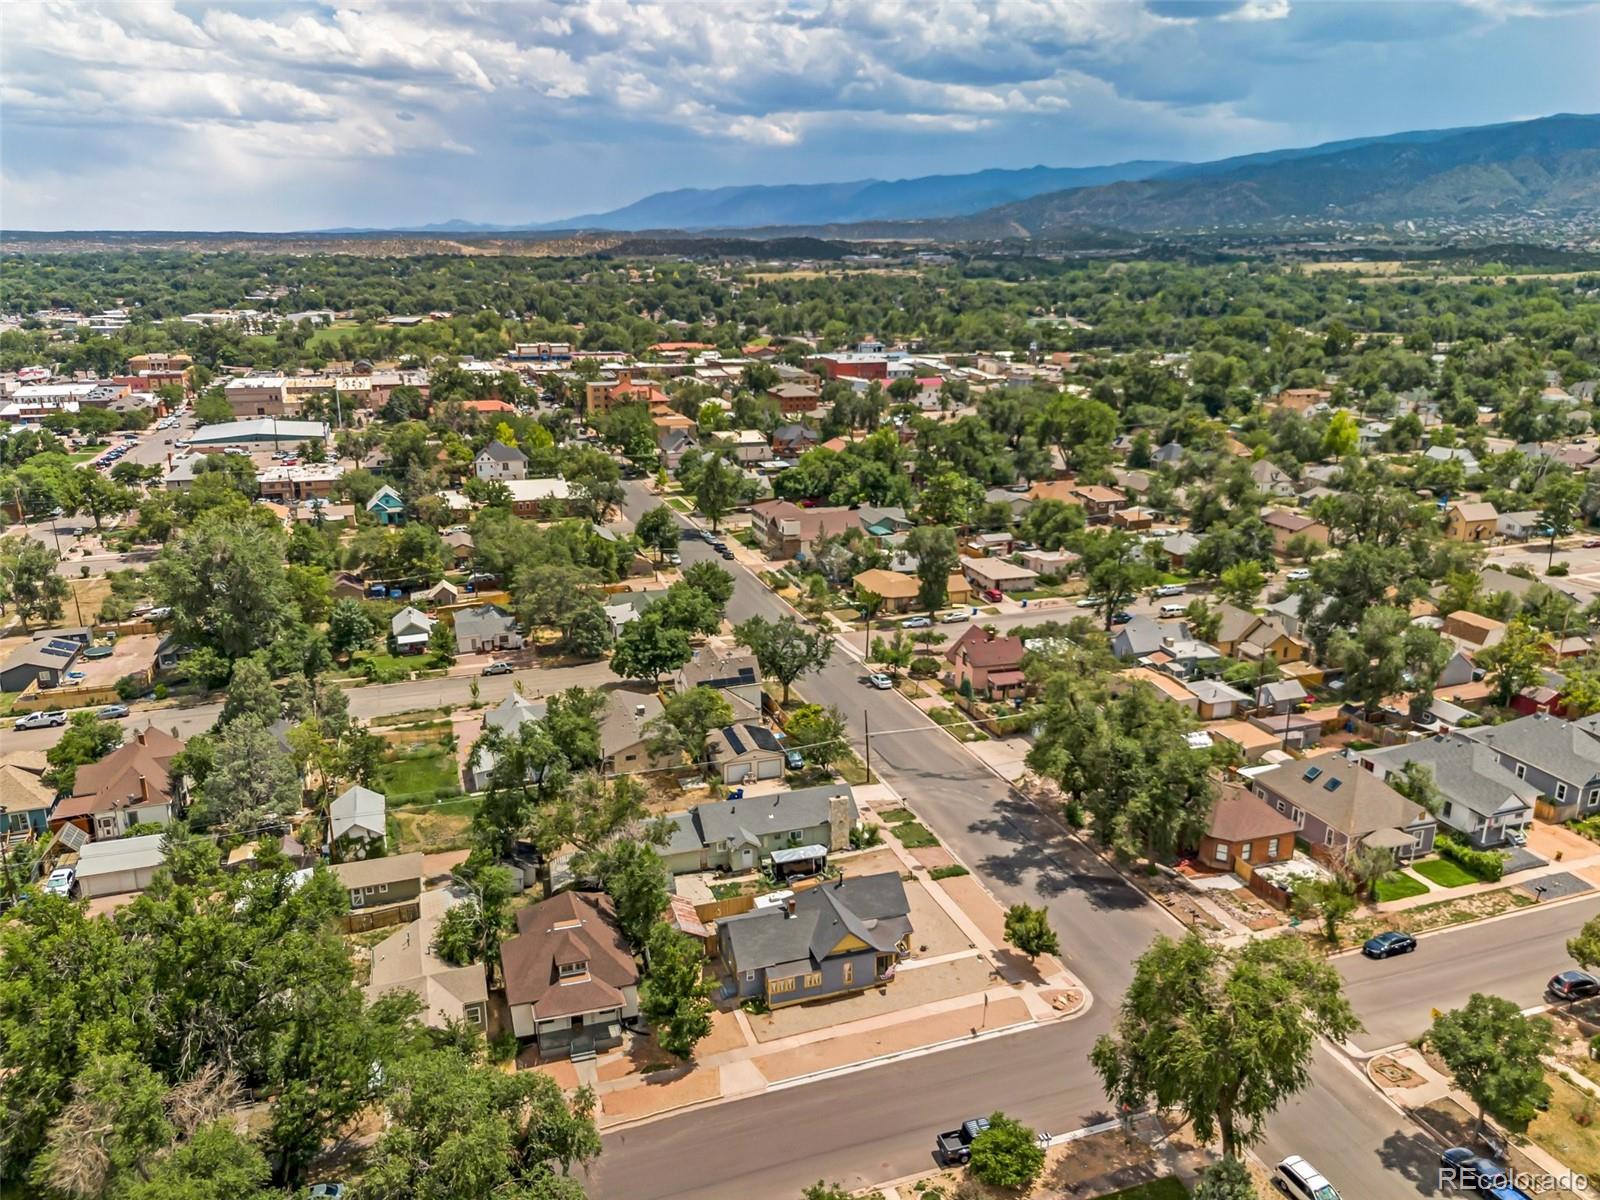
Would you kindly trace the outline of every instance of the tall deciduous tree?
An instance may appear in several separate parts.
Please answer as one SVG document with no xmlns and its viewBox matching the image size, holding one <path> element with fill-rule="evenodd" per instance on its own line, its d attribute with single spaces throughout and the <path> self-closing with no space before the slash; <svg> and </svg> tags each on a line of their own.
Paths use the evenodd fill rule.
<svg viewBox="0 0 1600 1200">
<path fill-rule="evenodd" d="M 844 720 L 837 707 L 809 704 L 798 707 L 789 714 L 785 728 L 786 746 L 799 752 L 809 761 L 824 765 L 831 765 L 848 755 L 849 751 Z"/>
<path fill-rule="evenodd" d="M 1547 563 L 1552 563 L 1557 540 L 1572 533 L 1580 515 L 1585 486 L 1578 476 L 1559 468 L 1546 479 L 1538 491 L 1541 517 L 1549 532 L 1549 543 Z"/>
<path fill-rule="evenodd" d="M 1495 702 L 1503 707 L 1524 689 L 1539 683 L 1543 680 L 1542 668 L 1545 653 L 1541 637 L 1535 629 L 1519 617 L 1509 623 L 1501 641 L 1478 652 L 1475 659 L 1495 688 Z"/>
<path fill-rule="evenodd" d="M 1131 1110 L 1152 1103 L 1182 1110 L 1203 1142 L 1220 1136 L 1224 1156 L 1234 1157 L 1259 1137 L 1261 1123 L 1288 1097 L 1303 1089 L 1309 1080 L 1309 1065 L 1320 1036 L 1342 1041 L 1361 1027 L 1342 994 L 1339 973 L 1295 939 L 1256 940 L 1236 949 L 1216 948 L 1192 932 L 1179 942 L 1162 937 L 1139 958 L 1112 1032 L 1099 1038 L 1089 1058 L 1113 1100 Z"/>
<path fill-rule="evenodd" d="M 712 524 L 713 532 L 719 528 L 720 521 L 737 503 L 742 493 L 742 481 L 738 471 L 723 455 L 714 453 L 705 457 L 698 467 L 691 489 L 698 509 Z"/>
<path fill-rule="evenodd" d="M 199 825 L 242 829 L 266 819 L 287 817 L 301 806 L 301 784 L 291 755 L 259 719 L 246 716 L 222 728 L 215 740 L 213 767 L 198 789 L 190 817 Z"/>
<path fill-rule="evenodd" d="M 647 974 L 639 989 L 640 1012 L 651 1025 L 659 1045 L 681 1061 L 690 1058 L 695 1045 L 712 1031 L 711 983 L 704 976 L 704 952 L 695 940 L 659 920 L 649 932 L 646 942 Z"/>
<path fill-rule="evenodd" d="M 1486 1114 L 1519 1131 L 1531 1121 L 1550 1094 L 1540 1057 L 1547 1052 L 1553 1037 L 1550 1021 L 1542 1017 L 1524 1017 L 1515 1002 L 1475 992 L 1463 1008 L 1448 1011 L 1436 1017 L 1427 1035 L 1429 1043 L 1451 1071 L 1459 1085 L 1477 1104 L 1480 1133 Z"/>
<path fill-rule="evenodd" d="M 1577 935 L 1566 943 L 1567 954 L 1582 968 L 1591 969 L 1600 966 L 1600 915 L 1586 922 Z"/>
<path fill-rule="evenodd" d="M 0 604 L 13 608 L 25 631 L 36 617 L 51 621 L 61 619 L 69 592 L 68 582 L 55 571 L 60 558 L 56 552 L 30 537 L 20 535 L 0 539 Z"/>
<path fill-rule="evenodd" d="M 234 660 L 269 645 L 287 627 L 293 608 L 284 571 L 284 540 L 274 524 L 270 529 L 253 520 L 203 519 L 167 547 L 150 569 L 155 595 L 172 610 L 176 631 L 182 639 L 194 645 L 209 647 Z"/>
<path fill-rule="evenodd" d="M 664 703 L 662 712 L 645 726 L 652 755 L 659 756 L 682 754 L 695 764 L 703 764 L 707 757 L 707 742 L 711 732 L 732 722 L 733 711 L 726 698 L 715 688 L 701 686 L 670 695 Z"/>
<path fill-rule="evenodd" d="M 636 840 L 618 840 L 608 847 L 596 859 L 596 870 L 602 885 L 613 902 L 619 926 L 635 947 L 646 947 L 652 929 L 658 924 L 669 902 L 668 873 L 659 855 L 652 846 Z"/>
<path fill-rule="evenodd" d="M 658 562 L 663 555 L 677 549 L 680 528 L 670 508 L 665 505 L 659 505 L 641 516 L 635 527 L 635 532 L 641 544 L 648 549 L 655 550 Z"/>
<path fill-rule="evenodd" d="M 792 683 L 804 675 L 821 669 L 829 661 L 834 643 L 828 629 L 808 630 L 789 616 L 773 622 L 758 616 L 742 622 L 734 628 L 735 639 L 755 655 L 763 673 L 782 684 L 784 704 L 788 702 Z"/>
<path fill-rule="evenodd" d="M 1006 912 L 1004 929 L 1006 941 L 1032 960 L 1043 954 L 1056 954 L 1060 952 L 1059 938 L 1050 926 L 1046 909 L 1022 904 L 1009 906 Z"/>
<path fill-rule="evenodd" d="M 917 604 L 930 613 L 944 605 L 948 599 L 949 578 L 958 569 L 960 558 L 954 531 L 944 526 L 918 526 L 907 535 L 905 550 L 918 560 L 917 573 L 919 584 Z"/>
<path fill-rule="evenodd" d="M 681 629 L 667 628 L 647 610 L 644 616 L 625 625 L 612 647 L 611 667 L 621 678 L 647 680 L 655 684 L 665 674 L 688 662 L 691 656 L 689 634 Z"/>
<path fill-rule="evenodd" d="M 1139 539 L 1120 530 L 1096 530 L 1083 535 L 1078 541 L 1081 565 L 1091 593 L 1099 597 L 1106 630 L 1111 630 L 1114 615 L 1143 589 L 1155 582 L 1158 574 L 1144 557 Z"/>
</svg>

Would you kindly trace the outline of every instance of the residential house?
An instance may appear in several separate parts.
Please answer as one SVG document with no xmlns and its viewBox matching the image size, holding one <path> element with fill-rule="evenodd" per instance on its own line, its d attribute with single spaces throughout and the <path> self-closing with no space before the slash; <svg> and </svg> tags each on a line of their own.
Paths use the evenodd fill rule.
<svg viewBox="0 0 1600 1200">
<path fill-rule="evenodd" d="M 671 834 L 659 852 L 672 874 L 709 870 L 743 872 L 759 869 L 774 853 L 805 847 L 821 848 L 821 855 L 850 849 L 850 834 L 860 816 L 850 786 L 841 782 L 791 791 L 702 804 L 671 816 Z"/>
<path fill-rule="evenodd" d="M 786 500 L 769 500 L 753 505 L 751 509 L 751 528 L 770 559 L 791 559 L 804 555 L 819 537 L 839 535 L 855 523 L 855 513 L 845 508 L 804 508 Z"/>
<path fill-rule="evenodd" d="M 595 1053 L 621 1045 L 623 1025 L 638 1018 L 639 967 L 617 922 L 610 897 L 566 891 L 517 912 L 517 933 L 502 944 L 501 955 L 513 1031 L 519 1039 L 535 1039 L 541 1059 L 592 1058 Z"/>
<path fill-rule="evenodd" d="M 1091 524 L 1101 524 L 1110 520 L 1112 514 L 1127 507 L 1130 502 L 1125 494 L 1118 489 L 1097 485 L 1081 485 L 1073 487 L 1070 495 L 1083 507 L 1087 521 Z"/>
<path fill-rule="evenodd" d="M 879 506 L 863 505 L 856 510 L 858 519 L 863 529 L 875 538 L 885 538 L 908 530 L 914 527 L 915 522 L 910 519 L 903 507 L 897 506 Z"/>
<path fill-rule="evenodd" d="M 372 514 L 378 523 L 384 525 L 395 525 L 403 523 L 405 516 L 405 504 L 403 499 L 392 486 L 384 483 L 365 505 L 365 510 Z"/>
<path fill-rule="evenodd" d="M 724 784 L 731 785 L 765 779 L 782 779 L 785 767 L 783 744 L 771 730 L 752 722 L 741 722 L 713 731 L 707 741 L 708 768 L 718 776 Z"/>
<path fill-rule="evenodd" d="M 64 682 L 68 671 L 73 668 L 84 648 L 84 644 L 76 640 L 44 637 L 33 639 L 17 647 L 0 666 L 0 691 L 18 692 L 37 682 L 40 688 L 58 687 Z"/>
<path fill-rule="evenodd" d="M 1140 532 L 1151 529 L 1154 524 L 1156 514 L 1152 509 L 1131 506 L 1119 509 L 1111 514 L 1110 521 L 1113 528 L 1133 532 Z"/>
<path fill-rule="evenodd" d="M 1223 603 L 1216 606 L 1218 629 L 1213 641 L 1216 647 L 1224 657 L 1234 658 L 1239 656 L 1236 651 L 1254 629 L 1261 618 L 1256 614 L 1228 603 Z"/>
<path fill-rule="evenodd" d="M 903 613 L 911 610 L 915 603 L 920 587 L 919 579 L 901 572 L 878 569 L 870 569 L 853 576 L 852 583 L 857 596 L 867 591 L 883 598 L 883 611 L 893 613 Z"/>
<path fill-rule="evenodd" d="M 770 442 L 773 453 L 781 458 L 790 459 L 797 457 L 817 444 L 816 434 L 811 428 L 803 424 L 795 423 L 777 426 L 771 435 Z"/>
<path fill-rule="evenodd" d="M 1496 523 L 1496 533 L 1505 539 L 1517 541 L 1526 541 L 1539 535 L 1545 524 L 1543 515 L 1537 511 L 1529 510 L 1499 514 Z"/>
<path fill-rule="evenodd" d="M 1072 573 L 1081 560 L 1079 554 L 1066 550 L 1033 550 L 1023 552 L 1020 556 L 1022 565 L 1042 576 L 1063 577 Z"/>
<path fill-rule="evenodd" d="M 1015 545 L 1016 537 L 1008 531 L 992 531 L 975 534 L 962 547 L 962 554 L 978 557 L 993 557 L 1010 555 Z"/>
<path fill-rule="evenodd" d="M 1261 515 L 1262 522 L 1272 533 L 1275 554 L 1287 557 L 1289 544 L 1295 537 L 1302 535 L 1319 545 L 1326 546 L 1329 541 L 1329 531 L 1325 524 L 1302 513 L 1280 509 L 1269 509 Z"/>
<path fill-rule="evenodd" d="M 1354 760 L 1342 754 L 1328 754 L 1271 768 L 1251 777 L 1251 788 L 1261 797 L 1295 822 L 1301 836 L 1318 856 L 1339 861 L 1361 844 L 1392 849 L 1403 862 L 1432 851 L 1436 828 L 1436 821 L 1423 807 L 1409 800 Z"/>
<path fill-rule="evenodd" d="M 1308 641 L 1289 632 L 1277 617 L 1260 615 L 1235 647 L 1236 656 L 1253 660 L 1260 660 L 1270 656 L 1281 664 L 1299 662 L 1309 657 L 1311 647 Z"/>
<path fill-rule="evenodd" d="M 1250 476 L 1258 489 L 1270 496 L 1281 498 L 1293 497 L 1296 490 L 1293 478 L 1280 467 L 1266 459 L 1260 459 L 1253 464 L 1250 470 Z"/>
<path fill-rule="evenodd" d="M 1282 599 L 1268 604 L 1264 608 L 1264 615 L 1275 619 L 1285 632 L 1295 637 L 1304 637 L 1308 614 L 1302 615 L 1302 608 L 1305 602 L 1304 593 L 1291 592 Z M 1324 599 L 1321 606 L 1324 607 L 1332 601 Z"/>
<path fill-rule="evenodd" d="M 689 451 L 698 449 L 699 444 L 693 428 L 658 427 L 657 444 L 661 454 L 662 465 L 670 471 L 675 471 Z"/>
<path fill-rule="evenodd" d="M 1185 570 L 1187 557 L 1193 553 L 1200 539 L 1195 535 L 1186 531 L 1168 536 L 1161 544 L 1162 553 L 1166 554 L 1172 570 Z"/>
<path fill-rule="evenodd" d="M 1423 453 L 1424 459 L 1434 462 L 1460 462 L 1468 478 L 1480 472 L 1480 465 L 1473 452 L 1465 447 L 1452 447 L 1430 446 Z"/>
<path fill-rule="evenodd" d="M 1564 821 L 1600 813 L 1600 722 L 1593 716 L 1571 722 L 1547 715 L 1532 715 L 1498 725 L 1476 727 L 1458 731 L 1464 736 L 1493 749 L 1500 764 L 1518 780 L 1534 785 L 1542 798 L 1537 816 L 1547 821 Z"/>
<path fill-rule="evenodd" d="M 1505 623 L 1484 615 L 1467 610 L 1459 610 L 1445 616 L 1442 628 L 1444 634 L 1479 649 L 1495 646 L 1504 638 L 1507 628 Z"/>
<path fill-rule="evenodd" d="M 184 748 L 184 742 L 151 726 L 135 732 L 132 738 L 100 760 L 77 767 L 71 795 L 59 801 L 47 819 L 52 832 L 67 824 L 74 824 L 96 841 L 119 838 L 141 824 L 171 824 L 181 813 L 188 799 L 186 778 L 171 774 L 171 761 Z"/>
<path fill-rule="evenodd" d="M 1494 505 L 1488 502 L 1466 502 L 1456 501 L 1448 507 L 1445 514 L 1444 535 L 1451 540 L 1470 543 L 1487 543 L 1492 541 L 1497 531 L 1499 515 Z"/>
<path fill-rule="evenodd" d="M 1241 715 L 1251 702 L 1249 695 L 1218 680 L 1201 678 L 1187 681 L 1185 686 L 1198 700 L 1197 715 L 1202 720 L 1226 720 Z"/>
<path fill-rule="evenodd" d="M 892 980 L 897 963 L 909 950 L 912 931 L 908 900 L 898 872 L 844 878 L 791 895 L 780 905 L 759 908 L 718 921 L 721 956 L 733 977 L 738 997 L 758 998 L 773 1007 L 854 993 Z"/>
<path fill-rule="evenodd" d="M 375 850 L 381 852 L 386 843 L 387 829 L 386 797 L 381 793 L 359 785 L 352 785 L 331 802 L 328 809 L 325 845 L 331 857 L 346 860 L 366 858 Z"/>
<path fill-rule="evenodd" d="M 1185 448 L 1178 442 L 1174 440 L 1163 444 L 1154 450 L 1151 455 L 1151 462 L 1158 467 L 1164 465 L 1177 466 L 1185 456 Z"/>
<path fill-rule="evenodd" d="M 396 654 L 403 655 L 421 654 L 427 651 L 430 637 L 437 620 L 411 606 L 406 606 L 397 612 L 391 619 L 390 637 Z"/>
<path fill-rule="evenodd" d="M 768 460 L 772 455 L 772 450 L 766 435 L 755 429 L 717 432 L 711 435 L 714 445 L 725 452 L 737 463 L 747 466 Z"/>
<path fill-rule="evenodd" d="M 1113 694 L 1123 694 L 1132 686 L 1145 686 L 1153 689 L 1165 700 L 1193 714 L 1198 711 L 1198 698 L 1178 679 L 1146 666 L 1135 666 L 1111 675 L 1108 686 Z"/>
<path fill-rule="evenodd" d="M 820 402 L 820 391 L 816 388 L 797 383 L 782 383 L 767 390 L 766 395 L 777 402 L 783 416 L 790 418 L 807 414 L 815 410 Z"/>
<path fill-rule="evenodd" d="M 606 708 L 599 716 L 601 768 L 605 774 L 631 774 L 660 765 L 660 757 L 650 754 L 645 727 L 663 712 L 663 704 L 655 692 L 618 687 L 606 691 Z"/>
<path fill-rule="evenodd" d="M 30 758 L 32 752 L 15 752 L 0 763 L 0 841 L 17 842 L 45 834 L 48 830 L 48 817 L 55 800 L 55 793 L 41 781 L 47 765 L 40 753 L 37 763 Z"/>
<path fill-rule="evenodd" d="M 424 856 L 419 852 L 394 856 L 383 856 L 335 864 L 330 869 L 348 894 L 352 910 L 382 909 L 416 902 L 421 894 Z M 397 910 L 395 920 L 401 919 Z"/>
<path fill-rule="evenodd" d="M 1143 662 L 1164 673 L 1185 681 L 1198 678 L 1218 670 L 1223 657 L 1213 645 L 1188 637 L 1186 627 L 1179 624 L 1179 636 L 1173 636 L 1170 630 L 1158 648 L 1142 658 Z"/>
<path fill-rule="evenodd" d="M 762 710 L 762 675 L 758 661 L 752 652 L 724 638 L 713 638 L 692 651 L 690 660 L 678 669 L 673 678 L 673 689 L 680 693 L 702 686 L 716 689 L 735 707 L 736 715 L 759 717 Z"/>
<path fill-rule="evenodd" d="M 510 738 L 516 738 L 522 726 L 532 721 L 543 719 L 548 711 L 546 702 L 526 700 L 518 691 L 514 691 L 498 703 L 485 711 L 480 728 L 480 736 L 493 731 Z M 466 771 L 468 790 L 476 792 L 485 790 L 489 785 L 498 758 L 487 745 L 477 745 L 467 764 Z"/>
<path fill-rule="evenodd" d="M 486 1031 L 488 1027 L 488 992 L 486 972 L 482 962 L 456 967 L 440 958 L 432 948 L 445 912 L 462 899 L 449 890 L 424 891 L 419 899 L 420 918 L 406 924 L 371 949 L 370 978 L 365 990 L 369 1003 L 395 991 L 410 991 L 422 1001 L 421 1021 L 430 1027 L 442 1029 L 455 1022 Z"/>
<path fill-rule="evenodd" d="M 1004 693 L 1025 688 L 1028 684 L 1021 667 L 1025 649 L 1022 639 L 1012 636 L 997 636 L 978 626 L 969 626 L 956 641 L 947 648 L 944 655 L 950 666 L 950 677 L 955 688 L 979 694 Z"/>
<path fill-rule="evenodd" d="M 998 558 L 975 558 L 962 556 L 961 565 L 962 572 L 975 591 L 982 593 L 993 591 L 1009 593 L 1029 591 L 1037 585 L 1038 573 L 1026 567 Z"/>
<path fill-rule="evenodd" d="M 1413 762 L 1428 768 L 1443 800 L 1438 816 L 1440 823 L 1465 836 L 1475 848 L 1482 849 L 1504 845 L 1510 832 L 1523 830 L 1530 821 L 1541 791 L 1533 782 L 1517 778 L 1513 771 L 1502 766 L 1494 748 L 1461 733 L 1446 733 L 1418 742 L 1362 752 L 1362 763 L 1381 780 L 1400 773 Z"/>
<path fill-rule="evenodd" d="M 464 529 L 456 529 L 444 534 L 442 538 L 451 556 L 453 565 L 458 569 L 463 569 L 471 564 L 475 551 L 475 544 L 471 533 Z M 435 588 L 448 587 L 454 592 L 454 585 L 442 580 Z M 439 601 L 445 603 L 454 603 L 455 598 L 453 594 L 449 600 Z"/>
<path fill-rule="evenodd" d="M 478 452 L 474 459 L 474 471 L 477 478 L 486 481 L 493 480 L 502 481 L 527 479 L 528 457 L 521 449 L 504 444 L 496 438 Z"/>
<path fill-rule="evenodd" d="M 519 649 L 524 643 L 511 614 L 494 604 L 485 604 L 456 613 L 454 625 L 458 653 L 490 652 L 499 649 Z"/>
<path fill-rule="evenodd" d="M 1276 395 L 1271 403 L 1275 407 L 1295 412 L 1303 416 L 1311 415 L 1330 405 L 1333 393 L 1325 389 L 1315 388 L 1285 388 Z"/>
<path fill-rule="evenodd" d="M 558 477 L 531 479 L 526 478 L 503 481 L 511 496 L 511 508 L 514 515 L 527 519 L 543 519 L 558 518 L 568 514 L 576 496 L 569 482 Z"/>
<path fill-rule="evenodd" d="M 1254 867 L 1267 863 L 1287 861 L 1293 857 L 1297 827 L 1296 822 L 1241 785 L 1225 784 L 1216 800 L 1206 832 L 1201 838 L 1196 859 L 1198 865 L 1222 871 L 1233 870 L 1239 861 Z"/>
<path fill-rule="evenodd" d="M 1436 689 L 1453 687 L 1472 682 L 1478 672 L 1470 654 L 1466 650 L 1456 649 L 1440 673 L 1435 685 Z"/>
<path fill-rule="evenodd" d="M 1141 615 L 1134 615 L 1131 619 L 1118 628 L 1111 641 L 1111 651 L 1118 659 L 1125 660 L 1136 659 L 1152 653 L 1161 647 L 1165 639 L 1174 635 L 1183 636 L 1187 634 L 1187 626 L 1182 624 L 1175 625 L 1158 623 L 1155 619 Z"/>
<path fill-rule="evenodd" d="M 1273 715 L 1284 715 L 1292 712 L 1300 705 L 1309 701 L 1309 695 L 1302 683 L 1291 678 L 1264 684 L 1257 689 L 1256 702 L 1257 709 Z"/>
<path fill-rule="evenodd" d="M 79 850 L 75 873 L 76 886 L 81 897 L 91 899 L 141 892 L 149 887 L 165 861 L 165 834 L 154 834 L 145 836 L 118 838 L 88 843 Z"/>
</svg>

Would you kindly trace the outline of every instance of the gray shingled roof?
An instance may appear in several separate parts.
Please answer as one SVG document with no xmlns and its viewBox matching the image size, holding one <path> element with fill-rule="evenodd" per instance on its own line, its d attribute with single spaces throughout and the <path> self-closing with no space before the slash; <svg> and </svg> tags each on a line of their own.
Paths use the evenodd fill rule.
<svg viewBox="0 0 1600 1200">
<path fill-rule="evenodd" d="M 757 970 L 788 965 L 814 967 L 849 933 L 880 952 L 891 952 L 910 931 L 909 904 L 899 874 L 890 872 L 845 879 L 797 893 L 794 899 L 795 911 L 791 916 L 783 906 L 758 909 L 721 920 L 739 970 Z"/>
<path fill-rule="evenodd" d="M 722 841 L 758 843 L 760 835 L 784 834 L 827 823 L 830 799 L 842 795 L 848 800 L 849 819 L 853 825 L 858 815 L 852 789 L 845 783 L 831 783 L 793 791 L 698 805 L 690 811 L 673 815 L 672 833 L 665 848 L 666 853 L 691 852 Z"/>
<path fill-rule="evenodd" d="M 1600 775 L 1600 740 L 1583 725 L 1548 716 L 1536 715 L 1521 718 L 1501 725 L 1489 726 L 1463 731 L 1464 735 L 1572 784 L 1583 786 Z"/>
<path fill-rule="evenodd" d="M 1511 771 L 1500 765 L 1493 749 L 1458 733 L 1433 737 L 1419 742 L 1368 752 L 1365 756 L 1385 771 L 1400 771 L 1407 763 L 1416 762 L 1431 768 L 1434 781 L 1445 798 L 1483 817 L 1530 806 L 1540 795 L 1538 787 L 1517 779 Z"/>
</svg>

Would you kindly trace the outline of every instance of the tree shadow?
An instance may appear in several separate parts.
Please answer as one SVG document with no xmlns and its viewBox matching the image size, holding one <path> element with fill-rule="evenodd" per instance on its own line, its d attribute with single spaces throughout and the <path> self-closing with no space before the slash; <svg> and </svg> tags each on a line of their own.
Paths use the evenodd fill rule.
<svg viewBox="0 0 1600 1200">
<path fill-rule="evenodd" d="M 1428 1196 L 1445 1194 L 1447 1190 L 1440 1184 L 1439 1167 L 1439 1151 L 1433 1139 L 1413 1126 L 1410 1130 L 1393 1132 L 1383 1141 L 1376 1152 L 1379 1161 L 1385 1169 L 1400 1175 L 1415 1185 L 1419 1194 Z"/>
</svg>

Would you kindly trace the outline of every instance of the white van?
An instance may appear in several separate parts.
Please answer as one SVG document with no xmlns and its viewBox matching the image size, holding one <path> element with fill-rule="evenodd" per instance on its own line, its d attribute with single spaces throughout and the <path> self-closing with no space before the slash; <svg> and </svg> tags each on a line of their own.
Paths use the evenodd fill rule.
<svg viewBox="0 0 1600 1200">
<path fill-rule="evenodd" d="M 1159 616 L 1163 618 L 1182 617 L 1187 611 L 1187 606 L 1183 604 L 1170 603 L 1161 605 L 1159 611 Z"/>
<path fill-rule="evenodd" d="M 1301 1156 L 1295 1155 L 1286 1158 L 1277 1164 L 1272 1181 L 1279 1190 L 1294 1200 L 1341 1200 L 1340 1195 L 1322 1175 Z"/>
</svg>

